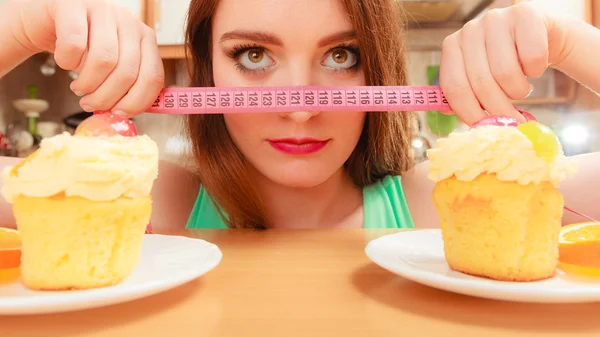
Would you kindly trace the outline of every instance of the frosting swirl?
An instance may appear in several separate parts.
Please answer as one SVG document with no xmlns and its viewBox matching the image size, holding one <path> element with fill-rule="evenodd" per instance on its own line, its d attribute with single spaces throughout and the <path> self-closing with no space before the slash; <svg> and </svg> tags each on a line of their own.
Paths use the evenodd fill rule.
<svg viewBox="0 0 600 337">
<path fill-rule="evenodd" d="M 108 201 L 123 197 L 135 197 L 148 195 L 158 174 L 158 148 L 155 142 L 146 136 L 127 137 L 123 136 L 97 137 L 73 136 L 66 132 L 56 136 L 43 139 L 38 150 L 15 166 L 5 168 L 2 174 L 3 182 L 2 194 L 7 201 L 11 203 L 20 195 L 32 197 L 48 197 L 61 194 L 68 196 L 79 196 L 95 201 Z"/>
<path fill-rule="evenodd" d="M 489 125 L 470 129 L 469 131 L 452 133 L 447 138 L 437 139 L 436 147 L 427 151 L 428 157 L 429 179 L 436 182 L 452 177 L 462 181 L 470 181 L 482 174 L 496 174 L 497 179 L 504 181 L 514 181 L 524 185 L 531 183 L 537 184 L 544 181 L 550 181 L 555 187 L 568 176 L 573 174 L 577 168 L 576 163 L 565 157 L 562 148 L 552 162 L 548 162 L 537 156 L 532 142 L 521 132 L 515 127 Z"/>
</svg>

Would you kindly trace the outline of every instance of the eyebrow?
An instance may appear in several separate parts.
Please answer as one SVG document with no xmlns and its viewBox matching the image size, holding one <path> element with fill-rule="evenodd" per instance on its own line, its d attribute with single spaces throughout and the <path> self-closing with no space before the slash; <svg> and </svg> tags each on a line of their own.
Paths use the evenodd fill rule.
<svg viewBox="0 0 600 337">
<path fill-rule="evenodd" d="M 230 40 L 241 39 L 250 40 L 267 44 L 282 46 L 283 44 L 282 40 L 276 36 L 272 34 L 258 31 L 238 30 L 233 30 L 222 35 L 220 41 L 222 42 Z"/>
<path fill-rule="evenodd" d="M 356 32 L 352 30 L 348 31 L 344 31 L 332 34 L 325 37 L 320 40 L 319 39 L 318 45 L 319 47 L 323 47 L 328 45 L 354 39 L 356 38 Z"/>
<path fill-rule="evenodd" d="M 240 30 L 235 30 L 222 34 L 220 42 L 239 39 L 251 40 L 257 42 L 279 46 L 283 46 L 283 41 L 278 37 L 272 34 L 258 31 Z M 318 47 L 322 47 L 339 42 L 350 40 L 356 38 L 356 32 L 352 30 L 348 31 L 343 31 L 326 36 L 318 41 Z"/>
</svg>

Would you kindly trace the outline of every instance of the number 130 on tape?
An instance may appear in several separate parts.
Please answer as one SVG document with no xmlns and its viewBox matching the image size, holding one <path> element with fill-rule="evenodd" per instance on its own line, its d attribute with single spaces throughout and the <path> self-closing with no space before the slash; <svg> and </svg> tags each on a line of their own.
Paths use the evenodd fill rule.
<svg viewBox="0 0 600 337">
<path fill-rule="evenodd" d="M 223 87 L 167 88 L 162 91 L 148 112 L 152 113 L 173 114 L 206 114 L 239 113 L 289 112 L 299 111 L 320 112 L 385 111 L 447 111 L 451 109 L 439 86 L 363 86 L 335 87 Z"/>
</svg>

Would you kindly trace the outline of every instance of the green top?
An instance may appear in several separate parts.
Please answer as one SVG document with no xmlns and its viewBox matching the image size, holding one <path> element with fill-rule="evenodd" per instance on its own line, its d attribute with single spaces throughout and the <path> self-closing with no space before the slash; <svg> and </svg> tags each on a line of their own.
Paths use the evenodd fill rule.
<svg viewBox="0 0 600 337">
<path fill-rule="evenodd" d="M 380 181 L 363 188 L 364 218 L 364 228 L 414 228 L 414 226 L 406 201 L 403 191 L 400 176 L 389 176 Z M 186 228 L 201 228 L 224 229 L 228 228 L 222 220 L 216 207 L 212 200 L 205 190 L 201 187 L 196 201 L 191 213 Z"/>
</svg>

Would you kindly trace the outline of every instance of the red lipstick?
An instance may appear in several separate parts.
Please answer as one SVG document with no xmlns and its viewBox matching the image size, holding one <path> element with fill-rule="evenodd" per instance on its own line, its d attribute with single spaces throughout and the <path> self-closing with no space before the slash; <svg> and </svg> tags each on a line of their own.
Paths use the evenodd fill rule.
<svg viewBox="0 0 600 337">
<path fill-rule="evenodd" d="M 287 154 L 291 154 L 295 155 L 315 153 L 325 147 L 330 140 L 321 140 L 310 138 L 284 138 L 282 139 L 276 139 L 268 140 L 270 145 L 277 150 Z"/>
</svg>

